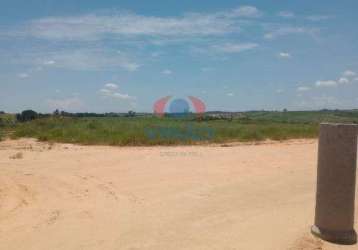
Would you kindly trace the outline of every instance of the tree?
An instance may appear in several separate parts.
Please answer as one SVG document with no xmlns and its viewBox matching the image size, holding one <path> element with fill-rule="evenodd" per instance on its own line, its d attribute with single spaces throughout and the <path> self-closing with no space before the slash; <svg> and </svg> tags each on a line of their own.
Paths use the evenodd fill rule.
<svg viewBox="0 0 358 250">
<path fill-rule="evenodd" d="M 25 110 L 24 112 L 23 110 L 21 114 L 17 114 L 16 117 L 17 121 L 24 122 L 33 120 L 37 118 L 38 118 L 38 116 L 37 112 L 36 112 L 32 110 Z"/>
<path fill-rule="evenodd" d="M 137 112 L 132 111 L 128 111 L 127 115 L 125 116 L 130 117 L 135 117 L 136 113 Z"/>
</svg>

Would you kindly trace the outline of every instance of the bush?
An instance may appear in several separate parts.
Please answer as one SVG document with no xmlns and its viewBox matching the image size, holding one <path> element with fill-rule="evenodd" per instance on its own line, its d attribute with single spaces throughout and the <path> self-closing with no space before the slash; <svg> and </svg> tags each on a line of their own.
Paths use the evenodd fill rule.
<svg viewBox="0 0 358 250">
<path fill-rule="evenodd" d="M 128 114 L 127 112 L 126 117 L 135 117 L 136 115 L 137 114 L 133 111 L 128 111 Z"/>
<path fill-rule="evenodd" d="M 38 116 L 37 112 L 36 112 L 32 110 L 25 110 L 24 112 L 23 110 L 21 114 L 17 114 L 16 116 L 16 120 L 20 122 L 24 122 L 34 120 L 38 118 Z"/>
</svg>

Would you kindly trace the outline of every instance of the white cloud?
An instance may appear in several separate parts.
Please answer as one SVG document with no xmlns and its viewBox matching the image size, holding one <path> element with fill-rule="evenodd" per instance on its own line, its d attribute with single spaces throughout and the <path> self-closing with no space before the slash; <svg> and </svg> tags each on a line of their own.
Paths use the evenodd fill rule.
<svg viewBox="0 0 358 250">
<path fill-rule="evenodd" d="M 227 96 L 231 96 L 230 97 L 234 96 L 234 93 L 227 93 Z"/>
<path fill-rule="evenodd" d="M 343 76 L 350 77 L 351 76 L 355 76 L 356 74 L 356 73 L 350 70 L 345 70 L 347 71 L 343 72 Z"/>
<path fill-rule="evenodd" d="M 339 77 L 338 83 L 342 84 L 346 84 L 350 82 L 347 78 L 343 77 L 341 77 L 340 79 Z"/>
<path fill-rule="evenodd" d="M 104 14 L 91 14 L 75 16 L 59 17 L 49 17 L 33 20 L 23 27 L 21 31 L 14 32 L 18 35 L 20 34 L 33 36 L 38 38 L 52 40 L 90 41 L 103 39 L 109 35 L 120 39 L 124 36 L 128 37 L 139 36 L 170 36 L 174 37 L 189 36 L 207 36 L 219 35 L 240 31 L 238 18 L 253 18 L 261 16 L 261 12 L 255 6 L 242 6 L 229 10 L 211 13 L 190 13 L 177 17 L 167 17 L 145 16 L 127 12 L 108 12 Z"/>
<path fill-rule="evenodd" d="M 298 93 L 299 92 L 303 92 L 311 90 L 311 88 L 306 86 L 301 86 L 297 88 Z"/>
<path fill-rule="evenodd" d="M 84 104 L 82 100 L 77 97 L 70 97 L 72 98 L 56 99 L 48 99 L 47 101 L 48 105 L 50 108 L 55 110 L 56 109 L 68 111 L 78 111 L 84 107 Z"/>
<path fill-rule="evenodd" d="M 117 98 L 120 99 L 125 99 L 125 100 L 129 99 L 133 99 L 134 97 L 127 95 L 129 94 L 124 94 L 117 92 L 113 92 L 115 93 L 112 93 L 111 97 Z"/>
<path fill-rule="evenodd" d="M 29 74 L 25 73 L 21 73 L 17 75 L 19 76 L 17 77 L 24 79 L 24 78 L 28 78 L 29 76 Z"/>
<path fill-rule="evenodd" d="M 256 7 L 252 6 L 243 6 L 236 8 L 230 13 L 229 12 L 229 16 L 238 17 L 260 17 L 262 14 Z"/>
<path fill-rule="evenodd" d="M 315 85 L 318 87 L 333 87 L 337 86 L 337 82 L 333 80 L 323 80 L 325 81 L 320 80 L 318 81 L 316 81 Z"/>
<path fill-rule="evenodd" d="M 279 57 L 284 58 L 290 58 L 291 56 L 291 54 L 287 52 L 280 52 L 278 55 Z"/>
<path fill-rule="evenodd" d="M 44 61 L 44 63 L 42 64 L 47 65 L 52 65 L 56 63 L 56 62 L 52 60 L 47 60 L 49 61 Z"/>
<path fill-rule="evenodd" d="M 99 92 L 103 97 L 110 98 L 118 99 L 123 100 L 135 100 L 136 98 L 127 94 L 126 94 L 119 92 L 118 87 L 118 85 L 113 83 L 108 83 L 106 84 L 105 84 L 104 88 L 100 89 Z"/>
<path fill-rule="evenodd" d="M 155 51 L 156 52 L 152 52 L 151 55 L 152 57 L 156 58 L 161 56 L 162 54 L 163 56 L 163 52 Z"/>
<path fill-rule="evenodd" d="M 298 103 L 299 109 L 307 109 L 314 110 L 326 108 L 329 109 L 353 109 L 357 106 L 358 100 L 354 98 L 340 98 L 336 96 L 331 96 L 324 94 L 319 94 L 321 95 L 309 96 L 309 95 L 302 97 L 305 99 L 300 99 L 300 103 Z"/>
<path fill-rule="evenodd" d="M 255 43 L 235 43 L 237 44 L 230 43 L 226 43 L 224 44 L 220 44 L 211 46 L 212 49 L 218 52 L 227 53 L 239 53 L 244 51 L 253 49 L 259 46 Z"/>
<path fill-rule="evenodd" d="M 350 70 L 345 70 L 347 71 L 343 72 L 342 76 L 336 80 L 322 80 L 316 81 L 315 86 L 318 87 L 335 87 L 339 85 L 342 85 L 350 83 L 353 79 L 349 77 L 353 77 L 356 73 Z"/>
<path fill-rule="evenodd" d="M 315 96 L 311 98 L 311 107 L 328 108 L 335 108 L 345 106 L 344 103 L 345 102 L 341 100 L 343 99 L 337 99 L 336 97 L 323 95 L 321 96 Z"/>
<path fill-rule="evenodd" d="M 106 86 L 105 87 L 109 89 L 116 90 L 114 89 L 118 89 L 118 85 L 113 83 L 108 83 L 104 85 Z"/>
<path fill-rule="evenodd" d="M 332 16 L 324 15 L 310 15 L 312 16 L 307 16 L 306 19 L 312 21 L 321 21 L 326 20 L 332 18 Z"/>
<path fill-rule="evenodd" d="M 20 60 L 19 62 L 22 64 L 27 64 L 31 67 L 25 71 L 27 72 L 25 72 L 17 74 L 18 77 L 23 79 L 28 78 L 35 73 L 39 72 L 43 70 L 43 67 L 39 65 L 37 67 L 36 64 L 43 64 L 38 62 L 29 61 L 23 60 L 25 61 Z M 35 67 L 34 65 L 35 63 Z M 16 60 L 15 61 L 16 63 Z"/>
<path fill-rule="evenodd" d="M 275 92 L 278 94 L 284 93 L 284 90 L 282 89 L 277 89 Z"/>
<path fill-rule="evenodd" d="M 52 67 L 68 69 L 69 70 L 91 70 L 95 71 L 102 70 L 115 70 L 119 68 L 131 72 L 136 71 L 140 66 L 140 65 L 132 61 L 127 55 L 114 53 L 112 51 L 103 49 L 75 49 L 71 50 L 59 50 L 55 52 L 40 52 L 39 55 L 33 55 L 26 59 L 28 64 L 33 63 L 40 65 L 44 65 L 44 61 L 40 58 L 48 57 L 46 58 L 52 58 L 49 60 L 45 60 L 47 63 L 46 65 L 51 65 Z M 33 59 L 30 57 L 37 57 L 37 59 Z"/>
<path fill-rule="evenodd" d="M 203 72 L 208 72 L 213 70 L 213 68 L 209 67 L 202 67 L 201 70 Z"/>
<path fill-rule="evenodd" d="M 166 69 L 162 71 L 162 74 L 168 75 L 172 74 L 172 71 L 168 69 Z"/>
<path fill-rule="evenodd" d="M 132 72 L 137 70 L 140 66 L 139 64 L 128 62 L 123 62 L 120 64 L 120 68 L 121 67 L 126 70 Z"/>
<path fill-rule="evenodd" d="M 299 27 L 281 27 L 265 34 L 264 37 L 265 39 L 272 40 L 278 37 L 293 34 L 307 34 L 312 36 L 319 31 L 318 30 L 318 29 L 313 28 Z"/>
<path fill-rule="evenodd" d="M 100 93 L 104 95 L 108 95 L 112 93 L 112 90 L 104 88 L 103 88 L 99 90 Z"/>
<path fill-rule="evenodd" d="M 280 11 L 277 15 L 284 18 L 291 18 L 295 17 L 295 14 L 293 12 L 289 11 Z"/>
</svg>

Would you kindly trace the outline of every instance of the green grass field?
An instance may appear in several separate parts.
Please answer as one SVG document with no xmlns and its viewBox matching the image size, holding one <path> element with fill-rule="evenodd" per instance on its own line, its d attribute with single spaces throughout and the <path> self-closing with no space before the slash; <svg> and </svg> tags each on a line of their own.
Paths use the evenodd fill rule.
<svg viewBox="0 0 358 250">
<path fill-rule="evenodd" d="M 92 145 L 170 145 L 231 142 L 238 141 L 258 141 L 267 139 L 280 140 L 299 138 L 317 138 L 319 122 L 331 122 L 358 123 L 358 111 L 330 111 L 276 112 L 254 111 L 246 112 L 240 116 L 231 120 L 223 119 L 214 120 L 206 119 L 202 121 L 191 119 L 145 117 L 81 118 L 57 117 L 45 118 L 23 123 L 14 123 L 14 117 L 8 117 L 7 121 L 0 131 L 0 138 L 9 135 L 13 138 L 33 137 L 43 141 L 73 143 Z"/>
</svg>

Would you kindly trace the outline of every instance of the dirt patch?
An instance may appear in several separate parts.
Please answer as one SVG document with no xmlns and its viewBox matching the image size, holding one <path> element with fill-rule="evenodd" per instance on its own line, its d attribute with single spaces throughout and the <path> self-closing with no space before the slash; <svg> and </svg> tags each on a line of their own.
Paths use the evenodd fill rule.
<svg viewBox="0 0 358 250">
<path fill-rule="evenodd" d="M 0 249 L 14 250 L 25 249 L 31 250 L 46 249 L 62 250 L 69 249 L 103 250 L 124 249 L 147 249 L 151 250 L 172 249 L 236 249 L 295 250 L 342 249 L 338 246 L 320 241 L 310 235 L 309 230 L 313 222 L 315 193 L 317 144 L 316 140 L 295 140 L 280 142 L 265 142 L 258 144 L 240 144 L 193 146 L 121 147 L 99 146 L 82 146 L 67 144 L 51 144 L 38 142 L 32 139 L 0 142 Z M 8 158 L 21 151 L 25 156 L 20 161 Z M 347 246 L 343 249 L 357 249 L 356 246 Z"/>
</svg>

